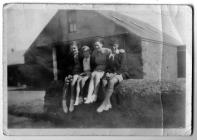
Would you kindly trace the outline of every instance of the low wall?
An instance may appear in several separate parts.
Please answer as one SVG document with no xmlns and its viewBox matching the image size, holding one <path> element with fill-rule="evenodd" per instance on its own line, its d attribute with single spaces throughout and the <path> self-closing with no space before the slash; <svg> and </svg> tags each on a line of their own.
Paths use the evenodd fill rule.
<svg viewBox="0 0 197 140">
<path fill-rule="evenodd" d="M 148 124 L 149 123 L 154 123 L 158 125 L 162 125 L 160 126 L 166 128 L 171 128 L 184 127 L 185 125 L 185 79 L 178 79 L 175 81 L 161 81 L 139 80 L 127 80 L 120 83 L 117 87 L 115 91 L 115 94 L 119 101 L 121 101 L 119 106 L 125 109 L 125 110 L 129 109 L 128 112 L 131 112 L 135 114 L 136 118 L 139 122 L 141 125 L 141 121 L 149 120 Z"/>
</svg>

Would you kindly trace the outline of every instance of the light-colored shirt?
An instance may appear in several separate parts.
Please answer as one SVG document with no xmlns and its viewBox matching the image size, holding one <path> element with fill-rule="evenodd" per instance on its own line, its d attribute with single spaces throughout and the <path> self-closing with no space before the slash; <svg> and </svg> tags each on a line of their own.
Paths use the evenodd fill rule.
<svg viewBox="0 0 197 140">
<path fill-rule="evenodd" d="M 86 72 L 91 70 L 90 63 L 90 55 L 88 58 L 84 58 L 83 61 L 83 71 Z"/>
</svg>

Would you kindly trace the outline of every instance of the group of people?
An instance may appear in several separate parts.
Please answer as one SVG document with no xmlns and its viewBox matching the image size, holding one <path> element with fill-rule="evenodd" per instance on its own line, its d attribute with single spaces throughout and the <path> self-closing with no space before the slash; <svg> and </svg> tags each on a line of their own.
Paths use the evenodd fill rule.
<svg viewBox="0 0 197 140">
<path fill-rule="evenodd" d="M 67 76 L 64 81 L 70 81 L 71 88 L 70 90 L 71 94 L 69 107 L 67 107 L 66 100 L 67 99 L 63 99 L 63 109 L 65 113 L 74 111 L 74 107 L 82 103 L 89 104 L 97 101 L 99 86 L 102 86 L 104 93 L 104 99 L 101 104 L 97 109 L 97 112 L 100 113 L 104 111 L 107 111 L 112 108 L 110 100 L 115 86 L 124 79 L 128 79 L 127 69 L 125 64 L 126 58 L 125 49 L 119 49 L 119 44 L 120 44 L 117 40 L 113 41 L 111 49 L 104 47 L 104 43 L 102 39 L 97 39 L 94 43 L 93 51 L 91 51 L 90 47 L 86 46 L 82 46 L 82 53 L 79 53 L 78 43 L 74 40 L 70 45 L 71 58 L 72 66 L 72 75 Z M 85 98 L 80 93 L 80 92 L 89 78 L 88 92 Z"/>
</svg>

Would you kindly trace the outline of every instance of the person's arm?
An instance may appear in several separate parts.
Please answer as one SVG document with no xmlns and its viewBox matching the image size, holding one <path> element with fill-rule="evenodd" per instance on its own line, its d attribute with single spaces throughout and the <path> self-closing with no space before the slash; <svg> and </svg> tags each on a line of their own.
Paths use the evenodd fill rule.
<svg viewBox="0 0 197 140">
<path fill-rule="evenodd" d="M 81 55 L 79 55 L 79 59 L 80 67 L 80 72 L 83 73 L 83 61 L 84 57 Z"/>
<path fill-rule="evenodd" d="M 112 50 L 108 48 L 107 49 L 107 53 L 106 51 L 107 55 L 110 55 L 112 52 Z"/>
<path fill-rule="evenodd" d="M 128 77 L 127 62 L 126 58 L 126 54 L 125 50 L 121 49 L 120 50 L 120 68 L 117 72 L 118 74 L 122 74 L 123 78 L 123 79 L 127 79 Z"/>
<path fill-rule="evenodd" d="M 105 72 L 108 73 L 112 72 L 111 71 L 110 60 L 109 56 L 110 58 L 110 53 L 106 58 L 106 68 Z"/>
<path fill-rule="evenodd" d="M 107 47 L 106 51 L 107 55 L 106 60 L 106 71 L 105 69 L 106 73 L 111 73 L 112 71 L 111 72 L 110 60 L 110 56 L 112 53 L 111 49 L 108 49 Z"/>
<path fill-rule="evenodd" d="M 95 51 L 93 51 L 91 56 L 90 59 L 90 63 L 91 71 L 93 71 L 94 70 L 96 66 L 95 59 Z"/>
<path fill-rule="evenodd" d="M 66 67 L 68 71 L 69 74 L 72 74 L 73 73 L 74 61 L 74 60 L 73 56 L 70 52 L 67 58 L 68 58 L 66 65 L 67 63 Z"/>
</svg>

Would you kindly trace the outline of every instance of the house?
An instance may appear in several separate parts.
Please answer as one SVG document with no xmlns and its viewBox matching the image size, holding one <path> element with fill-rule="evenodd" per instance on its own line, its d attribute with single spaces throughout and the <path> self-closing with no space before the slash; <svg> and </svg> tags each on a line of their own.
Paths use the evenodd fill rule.
<svg viewBox="0 0 197 140">
<path fill-rule="evenodd" d="M 41 65 L 47 69 L 52 72 L 53 68 L 52 48 L 55 48 L 56 51 L 57 67 L 59 71 L 66 71 L 66 58 L 66 53 L 68 52 L 69 42 L 75 40 L 80 41 L 80 46 L 85 45 L 93 46 L 93 42 L 95 38 L 100 37 L 104 38 L 105 47 L 110 47 L 110 43 L 114 38 L 120 40 L 121 44 L 121 48 L 125 49 L 127 53 L 127 60 L 128 66 L 130 71 L 133 71 L 133 78 L 142 79 L 142 78 L 152 80 L 159 80 L 163 79 L 168 80 L 173 80 L 177 78 L 179 73 L 177 64 L 181 65 L 183 68 L 183 64 L 179 62 L 177 58 L 181 57 L 183 60 L 184 54 L 179 53 L 179 48 L 184 48 L 182 49 L 184 53 L 185 46 L 171 36 L 161 32 L 152 26 L 148 24 L 133 18 L 116 12 L 110 11 L 79 10 L 59 10 L 45 27 L 26 52 L 25 55 L 25 63 L 37 63 Z M 182 69 L 182 76 L 184 72 Z"/>
<path fill-rule="evenodd" d="M 46 81 L 50 81 L 47 79 L 53 79 L 53 75 L 54 67 L 57 67 L 58 71 L 58 78 L 62 78 L 69 73 L 68 67 L 66 54 L 69 50 L 69 42 L 73 40 L 77 40 L 81 46 L 85 44 L 91 46 L 92 48 L 95 38 L 100 37 L 104 38 L 105 47 L 110 47 L 111 40 L 115 39 L 119 39 L 121 43 L 121 48 L 125 49 L 127 53 L 127 62 L 129 69 L 132 73 L 132 78 L 138 79 L 159 80 L 175 80 L 179 78 L 185 77 L 185 52 L 186 44 L 188 47 L 188 42 L 185 43 L 181 42 L 174 30 L 174 26 L 168 18 L 168 16 L 162 16 L 162 21 L 158 22 L 159 27 L 156 22 L 151 22 L 151 19 L 147 18 L 143 21 L 143 16 L 134 9 L 132 14 L 115 10 L 92 10 L 91 8 L 87 10 L 79 10 L 49 9 L 48 11 L 32 9 L 30 10 L 24 9 L 17 4 L 18 8 L 7 8 L 8 12 L 6 12 L 4 17 L 6 22 L 5 26 L 6 38 L 11 41 L 5 41 L 7 45 L 8 61 L 8 65 L 13 65 L 9 62 L 15 61 L 19 61 L 11 57 L 13 53 L 13 47 L 14 49 L 15 54 L 19 48 L 26 52 L 22 54 L 21 53 L 19 58 L 28 66 L 38 66 L 45 71 L 50 78 L 46 78 Z M 152 17 L 157 14 L 146 13 Z M 180 11 L 178 17 L 182 18 Z M 57 66 L 54 62 L 55 58 L 57 61 Z M 184 21 L 180 18 L 176 21 Z M 26 74 L 28 71 L 23 74 L 32 75 L 32 73 Z M 165 22 L 165 26 L 162 25 L 164 20 Z M 162 30 L 157 29 L 161 26 Z M 25 18 L 21 15 L 25 14 Z M 18 28 L 20 24 L 22 28 Z M 184 31 L 180 33 L 184 35 Z"/>
</svg>

